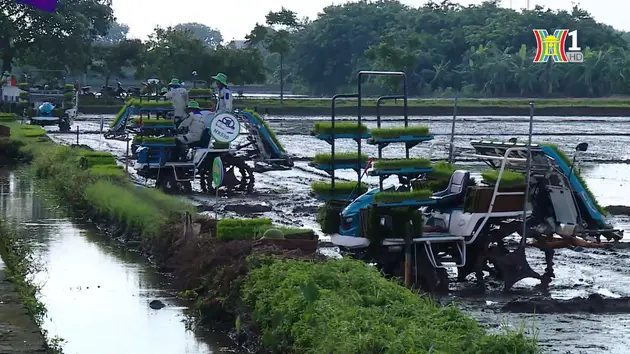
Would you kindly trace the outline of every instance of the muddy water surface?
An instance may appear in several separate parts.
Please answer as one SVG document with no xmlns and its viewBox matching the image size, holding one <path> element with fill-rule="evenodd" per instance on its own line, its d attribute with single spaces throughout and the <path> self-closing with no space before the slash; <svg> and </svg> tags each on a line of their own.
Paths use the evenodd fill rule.
<svg viewBox="0 0 630 354">
<path fill-rule="evenodd" d="M 32 181 L 22 175 L 7 171 L 0 171 L 0 210 L 3 218 L 16 221 L 30 239 L 35 248 L 36 255 L 45 269 L 35 275 L 36 281 L 43 285 L 40 298 L 48 310 L 48 316 L 43 327 L 53 336 L 59 336 L 65 340 L 64 354 L 135 354 L 142 353 L 165 354 L 182 353 L 199 354 L 232 352 L 229 339 L 213 333 L 196 334 L 186 329 L 184 307 L 173 298 L 166 278 L 159 274 L 139 255 L 113 247 L 89 225 L 70 219 L 63 211 L 50 206 L 36 190 Z M 160 310 L 154 310 L 149 307 L 149 302 L 157 299 L 163 301 L 167 306 Z"/>
<path fill-rule="evenodd" d="M 500 332 L 503 323 L 514 329 L 523 325 L 532 332 L 536 332 L 544 347 L 551 353 L 630 353 L 630 320 L 627 315 L 603 314 L 574 314 L 534 315 L 503 313 L 500 308 L 511 299 L 522 299 L 531 297 L 565 299 L 593 294 L 611 297 L 630 296 L 630 250 L 558 250 L 555 259 L 555 278 L 548 293 L 542 293 L 534 288 L 538 281 L 524 280 L 516 284 L 514 293 L 507 295 L 500 293 L 498 284 L 494 284 L 486 296 L 472 296 L 469 285 L 452 284 L 453 296 L 440 301 L 452 301 L 483 323 Z M 583 155 L 582 174 L 601 205 L 630 205 L 630 140 L 629 136 L 610 136 L 630 133 L 630 120 L 626 118 L 536 117 L 534 125 L 534 141 L 553 142 L 570 154 L 579 142 L 589 142 L 589 150 Z M 256 196 L 224 198 L 217 203 L 213 197 L 199 194 L 189 197 L 192 201 L 218 207 L 221 215 L 233 215 L 221 209 L 228 204 L 258 203 L 268 205 L 270 210 L 259 214 L 289 225 L 317 228 L 315 217 L 319 202 L 307 195 L 312 181 L 329 179 L 326 175 L 309 167 L 306 161 L 298 161 L 293 171 L 271 172 L 256 175 Z M 459 147 L 469 147 L 469 140 L 482 138 L 505 139 L 516 137 L 525 142 L 528 129 L 528 117 L 465 117 L 457 120 L 455 144 Z M 329 145 L 308 135 L 315 120 L 329 120 L 329 117 L 268 117 L 269 122 L 288 152 L 300 159 L 311 158 L 317 153 L 330 151 Z M 451 117 L 414 117 L 410 125 L 428 125 L 438 141 L 448 141 L 451 127 Z M 99 134 L 85 134 L 80 136 L 80 142 L 99 150 L 110 151 L 122 159 L 125 153 L 125 143 L 105 140 Z M 427 145 L 412 149 L 411 157 L 446 157 L 446 150 L 432 150 Z M 542 252 L 531 250 L 527 254 L 533 268 L 541 273 L 544 268 L 544 258 Z M 94 117 L 85 117 L 89 120 L 75 122 L 84 131 L 97 131 L 101 122 Z M 404 149 L 394 146 L 385 148 L 384 158 L 404 157 Z M 76 136 L 52 133 L 52 138 L 67 145 L 76 142 Z M 352 141 L 338 141 L 338 151 L 356 151 L 356 144 Z M 615 217 L 616 227 L 630 231 L 630 217 Z M 336 176 L 349 179 L 357 177 L 353 172 L 339 171 Z M 375 147 L 363 145 L 363 151 L 371 156 L 377 156 Z M 383 126 L 402 125 L 389 116 Z M 483 166 L 465 166 L 479 172 Z M 572 134 L 552 137 L 548 134 Z M 375 122 L 366 122 L 369 127 L 375 126 Z M 376 183 L 374 179 L 368 177 L 367 182 Z"/>
</svg>

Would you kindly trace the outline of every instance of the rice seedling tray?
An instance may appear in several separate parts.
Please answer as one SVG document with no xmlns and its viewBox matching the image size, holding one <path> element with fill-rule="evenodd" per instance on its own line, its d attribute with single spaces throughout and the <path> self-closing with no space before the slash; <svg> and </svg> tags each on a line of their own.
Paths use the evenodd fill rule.
<svg viewBox="0 0 630 354">
<path fill-rule="evenodd" d="M 432 140 L 435 138 L 429 134 L 429 128 L 425 126 L 412 126 L 410 127 L 377 128 L 370 130 L 371 138 L 367 140 L 369 144 L 375 145 L 380 144 L 386 144 L 400 142 L 415 144 L 426 141 Z"/>
<path fill-rule="evenodd" d="M 378 160 L 374 162 L 374 169 L 369 172 L 369 175 L 374 176 L 387 176 L 396 174 L 401 175 L 417 175 L 430 173 L 434 170 L 431 166 L 431 161 L 428 159 L 395 159 L 391 160 Z"/>
<path fill-rule="evenodd" d="M 500 190 L 503 187 L 524 187 L 526 182 L 525 175 L 522 173 L 505 170 L 504 171 L 499 184 Z M 499 177 L 499 170 L 488 170 L 481 173 L 484 183 L 491 185 L 496 185 Z"/>
<path fill-rule="evenodd" d="M 366 125 L 352 122 L 336 122 L 334 128 L 332 127 L 332 123 L 328 121 L 318 121 L 320 122 L 315 122 L 312 134 L 319 139 L 328 141 L 332 140 L 334 135 L 334 139 L 366 139 L 370 137 L 369 131 Z"/>
<path fill-rule="evenodd" d="M 435 204 L 435 200 L 431 200 L 432 191 L 428 190 L 415 190 L 417 191 L 403 192 L 379 192 L 374 195 L 374 203 L 379 207 L 411 207 Z"/>
<path fill-rule="evenodd" d="M 358 187 L 356 182 L 336 181 L 334 189 L 332 189 L 332 184 L 329 182 L 321 182 L 313 182 L 311 186 L 313 193 L 321 200 L 348 200 L 353 199 L 367 192 L 368 188 L 367 184 L 361 183 Z"/>
</svg>

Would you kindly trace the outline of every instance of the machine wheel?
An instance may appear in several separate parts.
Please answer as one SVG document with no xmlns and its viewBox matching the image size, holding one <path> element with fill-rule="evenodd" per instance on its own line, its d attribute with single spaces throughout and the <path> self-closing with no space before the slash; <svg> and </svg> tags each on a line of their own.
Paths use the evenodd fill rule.
<svg viewBox="0 0 630 354">
<path fill-rule="evenodd" d="M 222 186 L 226 188 L 228 193 L 233 192 L 244 192 L 248 194 L 253 192 L 255 180 L 253 170 L 243 158 L 231 156 L 223 156 L 222 158 L 224 166 L 224 178 Z M 213 194 L 217 192 L 212 185 L 212 172 L 210 167 L 200 171 L 200 182 L 202 191 Z"/>
<path fill-rule="evenodd" d="M 417 244 L 418 249 L 417 252 L 417 256 L 414 269 L 412 269 L 412 281 L 414 281 L 416 287 L 430 293 L 448 293 L 449 289 L 449 282 L 447 270 L 443 268 L 436 268 L 430 263 L 429 258 L 424 247 Z M 438 265 L 441 263 L 436 260 Z"/>
<path fill-rule="evenodd" d="M 178 190 L 177 186 L 177 182 L 172 172 L 172 171 L 167 172 L 162 170 L 159 175 L 156 181 L 156 187 L 162 191 L 167 194 L 175 194 Z"/>
<path fill-rule="evenodd" d="M 69 124 L 68 120 L 62 119 L 59 124 L 59 128 L 61 132 L 69 132 L 71 127 L 70 126 L 70 122 Z"/>
<path fill-rule="evenodd" d="M 168 194 L 192 194 L 192 185 L 190 181 L 184 182 L 180 182 L 176 181 L 174 176 L 171 172 L 171 174 L 160 175 L 158 180 L 156 182 L 156 188 L 157 188 Z"/>
</svg>

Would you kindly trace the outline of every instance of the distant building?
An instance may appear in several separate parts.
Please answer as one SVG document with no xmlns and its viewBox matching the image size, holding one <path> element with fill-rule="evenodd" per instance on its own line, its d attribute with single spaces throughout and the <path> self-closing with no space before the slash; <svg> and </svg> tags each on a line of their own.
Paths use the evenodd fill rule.
<svg viewBox="0 0 630 354">
<path fill-rule="evenodd" d="M 233 40 L 227 45 L 230 47 L 236 49 L 243 49 L 247 47 L 246 40 Z"/>
</svg>

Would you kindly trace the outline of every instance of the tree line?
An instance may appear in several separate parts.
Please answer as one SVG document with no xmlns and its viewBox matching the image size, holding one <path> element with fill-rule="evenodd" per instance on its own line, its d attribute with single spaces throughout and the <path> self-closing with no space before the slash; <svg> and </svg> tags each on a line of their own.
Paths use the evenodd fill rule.
<svg viewBox="0 0 630 354">
<path fill-rule="evenodd" d="M 538 6 L 530 10 L 517 11 L 500 7 L 498 1 L 485 2 L 481 5 L 463 6 L 446 1 L 440 3 L 430 2 L 420 8 L 411 8 L 396 1 L 367 1 L 327 7 L 316 19 L 303 25 L 294 35 L 294 43 L 287 55 L 288 78 L 311 93 L 324 94 L 356 91 L 356 72 L 361 69 L 405 71 L 409 78 L 410 95 L 425 95 L 460 92 L 465 96 L 558 97 L 598 97 L 616 94 L 629 94 L 630 56 L 625 34 L 595 20 L 588 12 L 575 6 L 569 11 L 555 11 Z M 533 63 L 537 46 L 533 29 L 546 29 L 552 33 L 555 29 L 577 30 L 579 43 L 585 56 L 584 63 Z"/>
<path fill-rule="evenodd" d="M 629 35 L 597 21 L 586 11 L 575 5 L 571 11 L 555 11 L 538 6 L 533 9 L 517 11 L 500 7 L 498 1 L 489 1 L 479 5 L 463 6 L 446 1 L 413 8 L 392 0 L 362 1 L 325 7 L 315 20 L 299 19 L 295 12 L 285 8 L 267 14 L 265 23 L 256 25 L 249 34 L 244 48 L 223 41 L 220 32 L 201 24 L 192 23 L 169 27 L 157 27 L 146 42 L 127 38 L 128 27 L 115 22 L 110 0 L 60 0 L 59 11 L 51 16 L 12 1 L 0 1 L 0 55 L 3 71 L 14 65 L 60 70 L 73 74 L 98 73 L 108 80 L 130 72 L 139 79 L 153 78 L 212 81 L 210 77 L 218 71 L 225 72 L 233 84 L 290 82 L 299 93 L 322 95 L 356 91 L 356 73 L 360 70 L 381 70 L 404 71 L 408 74 L 408 87 L 410 95 L 451 95 L 457 92 L 466 96 L 495 97 L 595 97 L 630 94 L 630 86 L 626 78 L 630 74 Z M 584 63 L 533 63 L 536 47 L 533 29 L 559 29 L 577 30 L 584 57 Z M 372 77 L 365 87 L 378 92 L 395 90 L 396 82 Z"/>
</svg>

